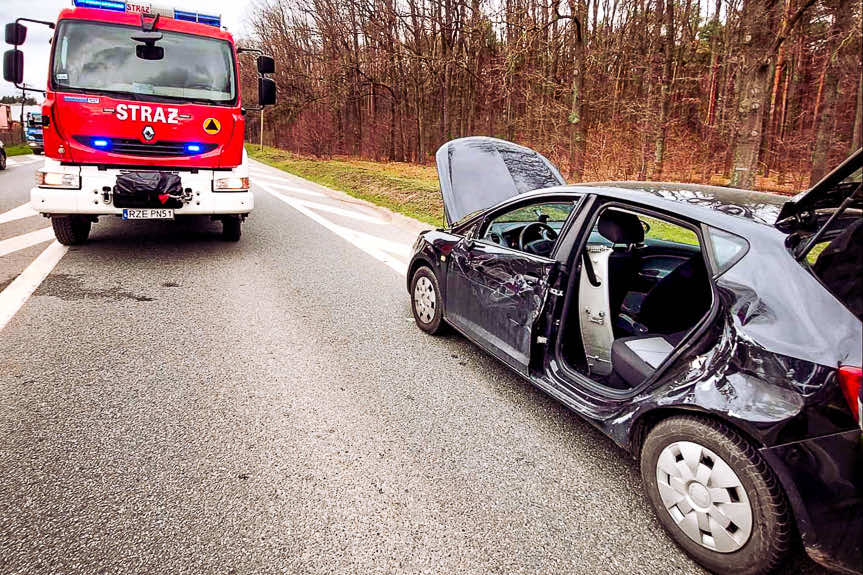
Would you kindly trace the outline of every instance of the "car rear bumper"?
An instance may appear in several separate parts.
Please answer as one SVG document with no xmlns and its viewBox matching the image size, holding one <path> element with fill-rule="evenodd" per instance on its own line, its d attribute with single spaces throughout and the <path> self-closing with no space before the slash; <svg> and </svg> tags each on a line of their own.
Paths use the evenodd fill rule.
<svg viewBox="0 0 863 575">
<path fill-rule="evenodd" d="M 793 510 L 804 546 L 812 559 L 825 566 L 847 573 L 863 573 L 863 432 L 857 429 L 844 432 L 763 449 L 761 453 L 780 478 Z"/>
</svg>

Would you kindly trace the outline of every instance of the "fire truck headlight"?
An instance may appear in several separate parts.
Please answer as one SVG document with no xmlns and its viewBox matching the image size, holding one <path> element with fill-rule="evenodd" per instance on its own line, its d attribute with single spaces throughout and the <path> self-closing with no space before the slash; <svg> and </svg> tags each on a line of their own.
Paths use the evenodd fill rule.
<svg viewBox="0 0 863 575">
<path fill-rule="evenodd" d="M 36 171 L 36 186 L 43 188 L 74 189 L 80 189 L 80 175 L 58 172 Z"/>
<path fill-rule="evenodd" d="M 214 181 L 213 190 L 216 191 L 236 191 L 247 190 L 249 187 L 249 177 L 229 177 L 227 178 L 219 178 Z"/>
</svg>

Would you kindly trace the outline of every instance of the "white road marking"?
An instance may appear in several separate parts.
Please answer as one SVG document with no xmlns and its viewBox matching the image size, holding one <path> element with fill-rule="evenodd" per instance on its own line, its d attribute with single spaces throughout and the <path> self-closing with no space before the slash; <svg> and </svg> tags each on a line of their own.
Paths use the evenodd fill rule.
<svg viewBox="0 0 863 575">
<path fill-rule="evenodd" d="M 250 170 L 250 177 L 254 179 L 255 178 L 260 178 L 269 180 L 273 180 L 275 182 L 279 182 L 283 183 L 287 181 L 285 177 L 277 174 L 266 172 L 257 172 Z"/>
<path fill-rule="evenodd" d="M 396 249 L 401 253 L 409 253 L 410 246 L 356 231 L 334 223 L 321 216 L 306 206 L 307 202 L 281 194 L 265 184 L 258 182 L 256 185 L 347 241 L 368 254 L 377 259 L 401 275 L 406 275 L 407 269 L 407 264 L 386 252 L 388 248 Z"/>
<path fill-rule="evenodd" d="M 307 207 L 318 210 L 323 211 L 369 223 L 384 225 L 388 223 L 380 218 L 355 211 L 325 204 L 318 203 L 300 199 L 295 200 Z"/>
<path fill-rule="evenodd" d="M 49 227 L 32 232 L 20 235 L 4 240 L 0 241 L 0 257 L 4 256 L 10 253 L 24 249 L 44 242 L 54 238 L 53 228 Z"/>
<path fill-rule="evenodd" d="M 0 224 L 32 216 L 39 214 L 30 207 L 29 203 L 27 203 L 0 214 Z"/>
<path fill-rule="evenodd" d="M 68 248 L 54 241 L 14 280 L 0 294 L 0 330 L 2 330 L 66 253 Z"/>
<path fill-rule="evenodd" d="M 315 191 L 305 189 L 295 186 L 285 184 L 281 184 L 266 182 L 266 184 L 273 187 L 287 192 L 294 193 L 299 193 L 307 195 L 322 198 L 327 196 L 322 193 Z M 253 186 L 256 182 L 253 177 L 252 182 Z"/>
<path fill-rule="evenodd" d="M 43 158 L 41 156 L 31 155 L 20 155 L 22 156 L 8 157 L 7 160 L 7 166 L 13 166 L 24 165 L 37 162 Z"/>
</svg>

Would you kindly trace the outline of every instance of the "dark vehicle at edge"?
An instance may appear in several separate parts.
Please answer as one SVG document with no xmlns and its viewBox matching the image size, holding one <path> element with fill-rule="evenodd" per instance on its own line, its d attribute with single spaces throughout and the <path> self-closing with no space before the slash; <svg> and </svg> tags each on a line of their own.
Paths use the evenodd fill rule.
<svg viewBox="0 0 863 575">
<path fill-rule="evenodd" d="M 568 185 L 550 161 L 532 150 L 494 138 L 474 137 L 450 141 L 437 151 L 437 164 L 448 227 L 419 234 L 406 277 L 416 323 L 424 331 L 435 334 L 449 325 L 597 427 L 640 461 L 645 490 L 660 522 L 673 540 L 703 566 L 720 573 L 764 573 L 780 565 L 798 534 L 808 554 L 818 563 L 844 572 L 863 573 L 863 284 L 863 196 L 861 180 L 862 148 L 811 189 L 792 198 L 712 186 L 647 182 L 616 182 Z"/>
</svg>

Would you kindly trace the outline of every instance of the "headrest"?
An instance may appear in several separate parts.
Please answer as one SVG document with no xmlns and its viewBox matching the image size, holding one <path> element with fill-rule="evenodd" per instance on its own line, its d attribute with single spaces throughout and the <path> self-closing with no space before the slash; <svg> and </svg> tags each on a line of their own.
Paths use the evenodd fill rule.
<svg viewBox="0 0 863 575">
<path fill-rule="evenodd" d="M 608 209 L 601 214 L 598 224 L 598 232 L 605 238 L 614 244 L 637 244 L 643 242 L 644 238 L 644 229 L 640 221 L 637 216 L 633 214 L 612 209 Z"/>
</svg>

